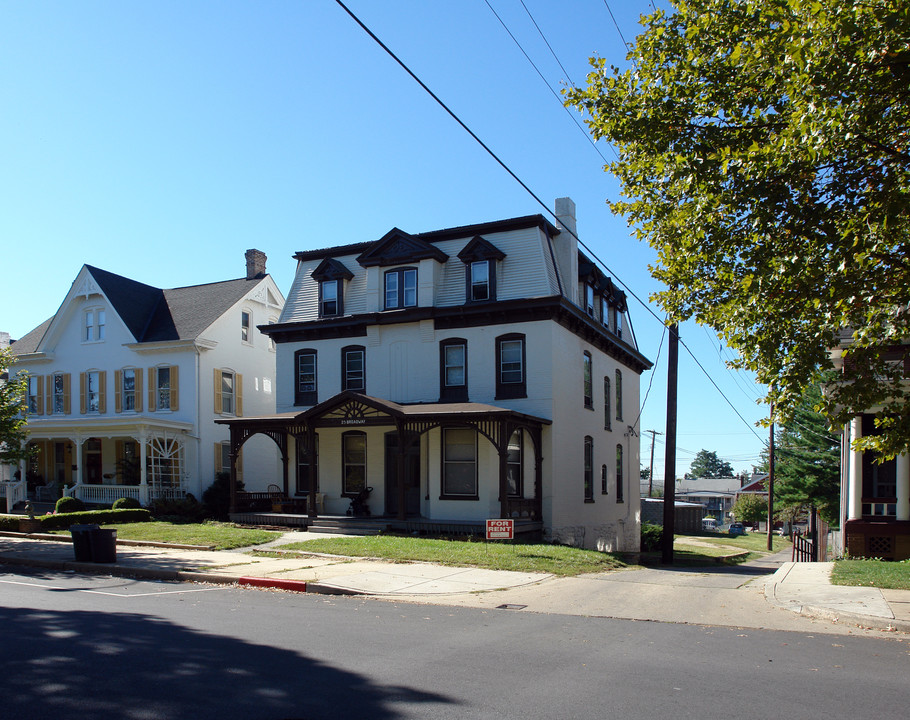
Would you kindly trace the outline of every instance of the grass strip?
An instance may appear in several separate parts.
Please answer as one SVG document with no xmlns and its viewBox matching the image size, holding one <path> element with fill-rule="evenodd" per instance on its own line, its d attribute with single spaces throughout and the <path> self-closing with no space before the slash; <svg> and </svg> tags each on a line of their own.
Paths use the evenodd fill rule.
<svg viewBox="0 0 910 720">
<path fill-rule="evenodd" d="M 280 536 L 278 532 L 239 527 L 226 523 L 209 521 L 201 523 L 172 523 L 160 521 L 142 523 L 120 524 L 104 526 L 117 529 L 117 538 L 181 544 L 212 546 L 215 550 L 226 550 L 252 546 L 268 542 Z"/>
<path fill-rule="evenodd" d="M 874 587 L 882 589 L 897 589 L 910 590 L 910 560 L 896 562 L 877 559 L 845 559 L 835 561 L 831 576 L 831 584 L 846 586 L 859 586 Z"/>
<path fill-rule="evenodd" d="M 450 540 L 379 535 L 375 536 L 335 538 L 323 538 L 282 545 L 281 550 L 294 550 L 348 556 L 377 558 L 395 562 L 430 562 L 445 565 L 534 573 L 548 573 L 560 576 L 570 576 L 621 569 L 628 566 L 612 554 L 557 545 L 509 543 L 489 543 L 481 541 Z"/>
</svg>

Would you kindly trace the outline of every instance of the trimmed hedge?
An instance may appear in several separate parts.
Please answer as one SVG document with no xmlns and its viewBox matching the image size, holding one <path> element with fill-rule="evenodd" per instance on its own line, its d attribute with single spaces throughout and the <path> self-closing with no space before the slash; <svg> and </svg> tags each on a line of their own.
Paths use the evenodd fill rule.
<svg viewBox="0 0 910 720">
<path fill-rule="evenodd" d="M 5 531 L 18 532 L 19 524 L 19 519 L 24 516 L 18 515 L 0 515 L 0 531 Z"/>
<path fill-rule="evenodd" d="M 35 517 L 40 520 L 44 530 L 68 529 L 71 525 L 82 524 L 96 524 L 100 525 L 152 521 L 152 514 L 146 509 L 118 509 L 116 510 L 101 510 L 76 512 Z"/>
<path fill-rule="evenodd" d="M 82 500 L 75 497 L 67 496 L 63 496 L 56 501 L 55 508 L 55 513 L 70 513 L 84 511 L 86 508 Z"/>
<path fill-rule="evenodd" d="M 130 497 L 122 497 L 115 500 L 112 505 L 112 509 L 116 510 L 121 509 L 134 509 L 141 508 L 141 504 L 137 499 Z"/>
</svg>

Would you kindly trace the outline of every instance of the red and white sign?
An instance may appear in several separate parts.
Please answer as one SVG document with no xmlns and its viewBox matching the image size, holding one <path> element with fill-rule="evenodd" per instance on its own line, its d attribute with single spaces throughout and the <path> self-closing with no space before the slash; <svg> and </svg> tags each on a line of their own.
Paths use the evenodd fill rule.
<svg viewBox="0 0 910 720">
<path fill-rule="evenodd" d="M 514 520 L 510 519 L 486 519 L 486 540 L 499 539 L 510 540 L 514 538 Z"/>
</svg>

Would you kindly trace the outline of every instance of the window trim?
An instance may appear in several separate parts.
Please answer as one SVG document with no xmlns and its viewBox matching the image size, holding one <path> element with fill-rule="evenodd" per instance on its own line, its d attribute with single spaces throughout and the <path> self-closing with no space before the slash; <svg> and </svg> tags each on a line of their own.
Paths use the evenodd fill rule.
<svg viewBox="0 0 910 720">
<path fill-rule="evenodd" d="M 615 369 L 615 386 L 614 390 L 615 394 L 615 419 L 620 422 L 623 420 L 622 395 L 622 373 L 620 369 Z"/>
<path fill-rule="evenodd" d="M 248 308 L 245 307 L 241 309 L 241 342 L 245 344 L 252 344 L 253 312 Z"/>
<path fill-rule="evenodd" d="M 585 302 L 584 309 L 586 314 L 594 319 L 596 313 L 595 306 L 595 288 L 589 281 L 584 284 L 584 296 Z"/>
<path fill-rule="evenodd" d="M 612 431 L 612 384 L 609 375 L 605 375 L 603 379 L 604 387 L 604 431 Z"/>
<path fill-rule="evenodd" d="M 471 304 L 491 302 L 496 300 L 496 267 L 492 259 L 474 259 L 465 262 L 466 292 L 466 302 Z M 483 266 L 486 268 L 487 278 L 483 284 L 475 282 L 475 267 Z M 481 285 L 486 288 L 486 297 L 481 298 L 475 297 L 474 288 Z"/>
<path fill-rule="evenodd" d="M 624 503 L 623 471 L 624 455 L 622 443 L 617 443 L 616 448 L 616 504 Z"/>
<path fill-rule="evenodd" d="M 309 406 L 316 405 L 318 401 L 318 359 L 317 350 L 310 348 L 304 348 L 294 352 L 293 378 L 294 386 L 294 406 Z M 312 356 L 313 370 L 312 368 L 313 382 L 312 380 L 313 390 L 302 390 L 300 380 L 300 360 L 305 356 Z"/>
<path fill-rule="evenodd" d="M 509 333 L 496 337 L 495 342 L 495 356 L 496 400 L 522 398 L 527 398 L 527 376 L 528 372 L 527 361 L 526 336 L 520 333 Z M 521 361 L 521 382 L 504 382 L 503 378 L 502 357 L 502 347 L 504 343 L 520 341 Z"/>
<path fill-rule="evenodd" d="M 590 436 L 584 436 L 583 463 L 583 481 L 584 503 L 594 503 L 593 473 L 593 438 Z"/>
<path fill-rule="evenodd" d="M 467 340 L 463 338 L 447 338 L 439 342 L 440 361 L 439 390 L 440 402 L 468 402 L 468 391 L 468 347 Z M 460 385 L 447 385 L 447 354 L 448 348 L 461 347 L 463 352 L 463 374 L 464 382 Z"/>
<path fill-rule="evenodd" d="M 104 342 L 105 338 L 106 315 L 104 307 L 86 308 L 83 312 L 82 343 L 97 343 Z"/>
<path fill-rule="evenodd" d="M 383 275 L 383 310 L 393 310 L 409 308 L 418 306 L 418 268 L 411 266 L 404 266 L 385 271 Z M 395 291 L 397 300 L 394 305 L 389 303 L 389 293 L 388 282 L 391 277 L 396 277 L 398 286 Z M 410 276 L 413 274 L 414 281 L 413 285 L 414 299 L 413 303 L 407 303 L 405 297 L 407 289 L 405 279 Z"/>
<path fill-rule="evenodd" d="M 340 279 L 324 279 L 319 281 L 319 299 L 318 314 L 320 318 L 335 317 L 343 315 L 343 289 Z M 329 286 L 334 285 L 335 298 L 331 300 L 326 300 L 325 293 Z M 335 307 L 335 312 L 328 312 L 326 308 L 327 303 L 334 303 Z"/>
<path fill-rule="evenodd" d="M 366 351 L 364 346 L 358 345 L 353 345 L 342 348 L 341 353 L 341 391 L 366 392 Z M 361 355 L 361 368 L 360 372 L 361 380 L 361 387 L 353 387 L 351 381 L 354 374 L 348 372 L 348 355 L 358 353 Z"/>
<path fill-rule="evenodd" d="M 297 496 L 308 496 L 310 492 L 309 488 L 302 488 L 301 483 L 301 467 L 310 465 L 311 461 L 310 454 L 303 439 L 298 438 L 296 442 L 296 454 L 295 469 L 294 494 Z M 312 459 L 313 466 L 312 471 L 316 486 L 316 492 L 319 492 L 319 470 L 318 435 L 314 434 L 315 448 Z"/>
<path fill-rule="evenodd" d="M 236 415 L 237 405 L 237 389 L 236 385 L 238 376 L 233 370 L 220 370 L 219 376 L 221 391 L 221 401 L 220 414 L 225 415 Z M 230 391 L 225 391 L 225 382 L 226 378 L 230 380 Z M 229 400 L 229 407 L 225 406 Z"/>
<path fill-rule="evenodd" d="M 450 426 L 441 428 L 440 463 L 441 467 L 440 482 L 440 500 L 462 500 L 475 501 L 479 500 L 478 466 L 479 462 L 478 451 L 478 434 L 477 429 L 469 426 Z M 473 460 L 469 462 L 473 463 L 473 493 L 454 493 L 449 491 L 447 487 L 447 465 L 454 463 L 468 464 L 468 461 L 458 460 L 450 460 L 446 459 L 447 434 L 452 431 L 470 431 L 473 435 Z"/>
<path fill-rule="evenodd" d="M 512 433 L 507 444 L 507 480 L 506 484 L 507 488 L 507 494 L 509 498 L 524 498 L 524 433 L 521 428 L 517 428 Z M 512 447 L 512 439 L 517 435 L 518 437 L 518 457 L 517 461 L 510 460 L 509 452 Z M 517 475 L 514 493 L 509 486 L 509 469 L 517 467 Z"/>
</svg>

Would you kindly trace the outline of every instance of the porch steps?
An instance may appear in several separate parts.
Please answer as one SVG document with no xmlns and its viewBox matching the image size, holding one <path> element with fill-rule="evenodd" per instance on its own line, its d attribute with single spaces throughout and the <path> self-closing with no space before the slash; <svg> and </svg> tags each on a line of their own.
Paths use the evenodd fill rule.
<svg viewBox="0 0 910 720">
<path fill-rule="evenodd" d="M 389 528 L 389 523 L 382 518 L 320 517 L 311 520 L 307 530 L 311 533 L 325 533 L 360 536 L 370 536 L 377 535 Z"/>
</svg>

